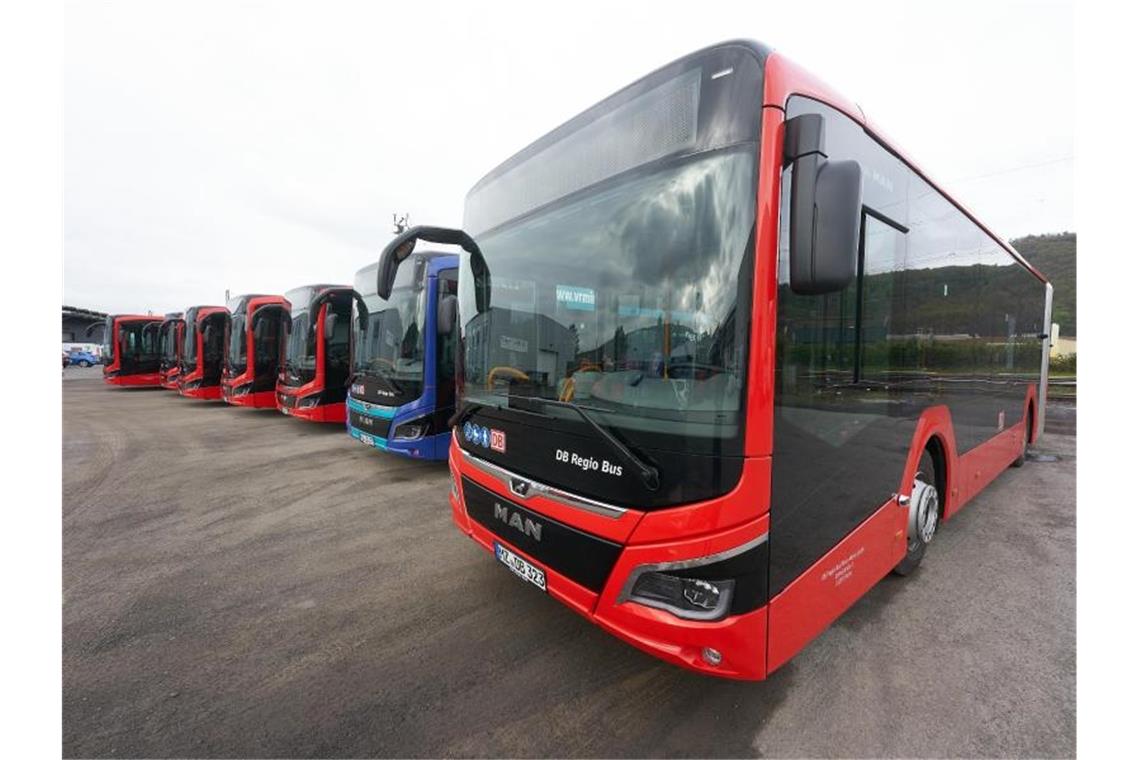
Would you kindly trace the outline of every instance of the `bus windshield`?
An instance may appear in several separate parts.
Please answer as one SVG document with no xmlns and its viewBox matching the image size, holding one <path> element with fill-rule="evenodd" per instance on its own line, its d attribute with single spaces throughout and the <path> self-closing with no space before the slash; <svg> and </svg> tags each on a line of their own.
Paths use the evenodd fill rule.
<svg viewBox="0 0 1140 760">
<path fill-rule="evenodd" d="M 178 325 L 178 321 L 171 321 L 166 324 L 165 329 L 162 334 L 161 350 L 163 359 L 169 362 L 176 360 L 178 348 L 177 341 Z"/>
<path fill-rule="evenodd" d="M 244 313 L 237 313 L 232 316 L 229 331 L 229 343 L 227 347 L 227 363 L 233 375 L 241 375 L 246 371 L 247 361 L 246 318 Z"/>
<path fill-rule="evenodd" d="M 110 363 L 114 357 L 114 342 L 115 338 L 114 331 L 114 316 L 109 316 L 105 319 L 103 333 L 103 339 L 101 353 L 105 362 Z"/>
<path fill-rule="evenodd" d="M 749 311 L 750 241 L 755 213 L 755 144 L 746 144 L 640 167 L 621 181 L 576 196 L 476 238 L 491 274 L 490 308 L 478 314 L 469 267 L 460 283 L 460 312 L 463 316 L 465 396 L 468 401 L 503 408 L 515 394 L 571 401 L 588 410 L 605 426 L 655 448 L 700 449 L 740 435 Z M 575 420 L 575 412 L 546 405 L 543 412 Z"/>
<path fill-rule="evenodd" d="M 357 277 L 356 288 L 361 294 L 369 313 L 363 329 L 357 329 L 354 351 L 354 371 L 360 376 L 378 379 L 387 385 L 394 395 L 385 397 L 390 401 L 405 403 L 419 398 L 423 389 L 424 355 L 424 336 L 427 288 L 423 286 L 422 277 L 423 267 L 411 260 L 399 268 L 389 300 L 385 301 L 375 293 L 375 268 L 368 268 Z M 421 277 L 419 284 L 413 281 L 416 277 Z"/>
<path fill-rule="evenodd" d="M 287 370 L 294 372 L 314 372 L 316 367 L 315 335 L 310 322 L 310 313 L 307 307 L 293 308 L 291 318 L 291 329 L 286 347 L 284 362 Z"/>
<path fill-rule="evenodd" d="M 193 368 L 197 365 L 197 341 L 198 323 L 197 310 L 193 309 L 187 312 L 184 333 L 182 359 L 186 367 Z"/>
</svg>

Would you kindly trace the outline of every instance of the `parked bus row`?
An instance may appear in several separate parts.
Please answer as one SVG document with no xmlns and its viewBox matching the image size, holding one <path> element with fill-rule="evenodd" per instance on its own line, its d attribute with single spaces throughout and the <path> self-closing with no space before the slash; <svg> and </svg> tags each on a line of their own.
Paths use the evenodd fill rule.
<svg viewBox="0 0 1140 760">
<path fill-rule="evenodd" d="M 357 290 L 347 285 L 319 284 L 296 288 L 282 295 L 247 294 L 233 298 L 225 305 L 195 305 L 163 316 L 118 314 L 108 316 L 103 325 L 103 378 L 110 386 L 163 387 L 185 397 L 247 407 L 274 409 L 303 421 L 344 424 L 355 439 L 376 448 L 422 459 L 446 459 L 448 444 L 446 420 L 455 414 L 454 333 L 437 336 L 435 306 L 440 297 L 455 302 L 458 260 L 455 254 L 417 253 L 388 297 L 379 299 L 374 291 L 376 263 L 357 274 Z"/>
<path fill-rule="evenodd" d="M 716 676 L 761 680 L 785 663 L 887 573 L 912 573 L 941 526 L 1009 465 L 1019 465 L 1043 426 L 1051 293 L 1046 279 L 887 140 L 858 107 L 779 54 L 755 42 L 729 42 L 681 58 L 603 100 L 493 168 L 467 195 L 462 229 L 415 227 L 401 232 L 349 286 L 313 285 L 278 296 L 242 296 L 226 306 L 196 306 L 165 318 L 122 315 L 108 318 L 107 380 L 119 384 L 162 384 L 188 396 L 277 409 L 303 419 L 346 423 L 353 437 L 377 447 L 448 460 L 454 525 L 539 593 L 547 593 L 606 630 L 663 660 Z M 417 252 L 418 242 L 458 247 L 460 253 Z"/>
</svg>

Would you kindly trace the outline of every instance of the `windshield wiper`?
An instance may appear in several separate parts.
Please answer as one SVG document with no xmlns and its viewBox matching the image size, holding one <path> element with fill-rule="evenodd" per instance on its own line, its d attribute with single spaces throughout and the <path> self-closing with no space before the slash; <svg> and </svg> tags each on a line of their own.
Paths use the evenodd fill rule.
<svg viewBox="0 0 1140 760">
<path fill-rule="evenodd" d="M 572 409 L 588 424 L 616 451 L 630 464 L 637 469 L 643 483 L 648 490 L 655 492 L 660 488 L 660 474 L 658 468 L 647 462 L 636 454 L 625 444 L 600 424 L 581 406 L 571 401 L 564 401 L 549 399 L 538 396 L 515 396 L 529 401 L 533 400 L 543 404 Z"/>
</svg>

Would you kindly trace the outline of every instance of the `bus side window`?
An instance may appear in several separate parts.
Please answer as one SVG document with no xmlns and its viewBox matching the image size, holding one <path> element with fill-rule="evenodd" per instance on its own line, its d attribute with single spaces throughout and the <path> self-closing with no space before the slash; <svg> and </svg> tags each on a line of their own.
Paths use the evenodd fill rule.
<svg viewBox="0 0 1140 760">
<path fill-rule="evenodd" d="M 892 339 L 895 313 L 901 311 L 902 288 L 900 284 L 905 264 L 905 233 L 900 227 L 865 213 L 858 271 L 859 301 L 856 315 L 857 347 L 854 374 L 855 383 L 870 383 L 887 387 L 891 381 L 891 372 L 898 366 L 898 358 L 892 347 L 897 342 Z"/>
</svg>

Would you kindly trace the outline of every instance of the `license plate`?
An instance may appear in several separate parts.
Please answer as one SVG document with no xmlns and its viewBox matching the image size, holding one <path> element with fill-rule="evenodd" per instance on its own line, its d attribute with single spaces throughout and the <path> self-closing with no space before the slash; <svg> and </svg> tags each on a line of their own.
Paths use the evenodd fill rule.
<svg viewBox="0 0 1140 760">
<path fill-rule="evenodd" d="M 367 434 L 361 433 L 359 437 L 360 442 L 369 446 L 374 446 L 374 440 L 372 436 Z"/>
<path fill-rule="evenodd" d="M 547 587 L 546 582 L 545 572 L 503 546 L 496 542 L 494 546 L 496 558 L 518 576 L 545 591 Z"/>
</svg>

